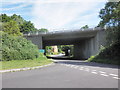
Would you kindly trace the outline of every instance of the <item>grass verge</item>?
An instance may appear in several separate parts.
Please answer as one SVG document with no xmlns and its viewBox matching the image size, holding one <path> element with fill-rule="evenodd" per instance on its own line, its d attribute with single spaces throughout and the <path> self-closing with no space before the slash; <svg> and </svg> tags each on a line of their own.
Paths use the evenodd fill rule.
<svg viewBox="0 0 120 90">
<path fill-rule="evenodd" d="M 42 57 L 32 60 L 16 60 L 6 61 L 2 61 L 1 60 L 0 65 L 2 65 L 2 69 L 1 67 L 0 70 L 14 69 L 21 68 L 31 67 L 40 66 L 52 63 L 53 61 L 49 59 L 41 58 Z"/>
<path fill-rule="evenodd" d="M 120 65 L 120 61 L 118 60 L 113 60 L 105 59 L 97 58 L 94 56 L 92 56 L 86 61 L 90 62 L 94 62 L 107 64 Z"/>
</svg>

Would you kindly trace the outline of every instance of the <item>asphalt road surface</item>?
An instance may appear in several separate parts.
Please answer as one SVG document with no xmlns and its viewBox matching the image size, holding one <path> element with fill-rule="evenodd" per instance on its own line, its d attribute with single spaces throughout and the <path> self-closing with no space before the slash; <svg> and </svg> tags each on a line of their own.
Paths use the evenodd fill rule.
<svg viewBox="0 0 120 90">
<path fill-rule="evenodd" d="M 56 62 L 58 62 L 53 65 L 46 67 L 45 67 L 38 69 L 25 71 L 15 72 L 6 73 L 2 74 L 2 87 L 5 88 L 118 88 L 118 80 L 120 79 L 118 75 L 118 66 L 103 64 L 94 63 L 90 63 L 83 61 L 76 61 L 70 60 L 64 61 L 66 60 L 58 61 L 56 59 Z"/>
</svg>

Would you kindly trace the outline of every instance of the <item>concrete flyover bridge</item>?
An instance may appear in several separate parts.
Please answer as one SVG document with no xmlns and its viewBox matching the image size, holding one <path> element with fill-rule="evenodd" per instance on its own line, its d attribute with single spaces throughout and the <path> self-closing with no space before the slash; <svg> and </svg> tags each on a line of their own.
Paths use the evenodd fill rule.
<svg viewBox="0 0 120 90">
<path fill-rule="evenodd" d="M 29 40 L 31 40 L 34 44 L 38 45 L 39 49 L 45 49 L 46 46 L 61 45 L 74 45 L 74 49 L 73 56 L 74 54 L 74 59 L 86 59 L 93 55 L 96 55 L 100 50 L 101 45 L 105 46 L 105 30 L 102 28 L 88 28 L 90 29 L 83 30 L 77 29 L 79 30 L 70 30 L 62 31 L 54 32 L 50 32 L 42 34 L 37 34 L 39 33 L 33 34 L 28 34 L 23 36 Z"/>
</svg>

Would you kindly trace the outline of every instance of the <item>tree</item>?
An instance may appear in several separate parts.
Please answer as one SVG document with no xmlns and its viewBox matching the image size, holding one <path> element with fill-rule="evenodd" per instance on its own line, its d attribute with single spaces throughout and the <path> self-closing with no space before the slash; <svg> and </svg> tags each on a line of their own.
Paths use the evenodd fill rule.
<svg viewBox="0 0 120 90">
<path fill-rule="evenodd" d="M 42 28 L 38 30 L 41 32 L 48 32 L 48 30 L 44 28 Z"/>
<path fill-rule="evenodd" d="M 19 15 L 13 14 L 10 18 L 15 21 L 16 21 L 18 25 L 20 25 L 24 23 L 26 21 Z"/>
<path fill-rule="evenodd" d="M 35 31 L 36 30 L 33 24 L 33 23 L 30 22 L 32 21 L 26 21 L 21 25 L 20 26 L 20 31 L 24 33 L 27 33 L 31 31 Z"/>
<path fill-rule="evenodd" d="M 108 27 L 106 31 L 107 35 L 107 38 L 106 36 L 108 46 L 110 46 L 112 44 L 120 41 L 120 2 L 108 2 L 106 3 L 104 8 L 100 10 L 100 12 L 99 16 L 101 19 L 100 24 L 99 22 L 98 26 L 101 27 L 107 26 Z"/>
<path fill-rule="evenodd" d="M 3 31 L 11 35 L 18 36 L 22 35 L 20 32 L 20 30 L 16 22 L 12 20 L 8 22 L 7 22 L 2 25 L 2 31 Z"/>
<path fill-rule="evenodd" d="M 1 14 L 0 17 L 0 22 L 8 22 L 12 19 L 10 17 L 5 14 Z"/>
<path fill-rule="evenodd" d="M 82 29 L 85 30 L 83 29 L 88 29 L 90 27 L 87 25 L 84 26 L 80 28 Z"/>
</svg>

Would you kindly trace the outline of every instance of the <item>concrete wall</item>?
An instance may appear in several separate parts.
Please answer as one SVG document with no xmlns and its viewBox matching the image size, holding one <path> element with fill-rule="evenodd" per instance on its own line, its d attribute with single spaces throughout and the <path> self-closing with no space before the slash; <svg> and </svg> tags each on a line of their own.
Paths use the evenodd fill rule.
<svg viewBox="0 0 120 90">
<path fill-rule="evenodd" d="M 90 56 L 98 54 L 101 48 L 101 44 L 103 47 L 105 44 L 105 31 L 98 31 L 96 35 L 96 36 L 93 37 L 82 41 L 78 41 L 78 42 L 74 44 L 74 58 L 77 59 L 88 59 Z"/>
<path fill-rule="evenodd" d="M 27 40 L 31 40 L 32 42 L 33 43 L 38 46 L 39 49 L 42 49 L 43 47 L 42 35 L 35 35 L 33 36 L 24 36 Z"/>
</svg>

